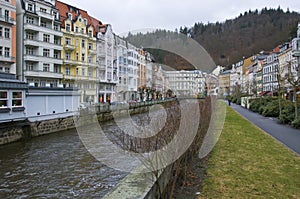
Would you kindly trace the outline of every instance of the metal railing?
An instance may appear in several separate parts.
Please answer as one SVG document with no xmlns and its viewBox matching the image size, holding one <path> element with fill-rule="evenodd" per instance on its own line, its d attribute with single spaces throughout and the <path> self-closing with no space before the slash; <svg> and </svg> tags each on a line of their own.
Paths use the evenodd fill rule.
<svg viewBox="0 0 300 199">
<path fill-rule="evenodd" d="M 169 99 L 159 100 L 147 101 L 131 103 L 127 103 L 114 105 L 110 105 L 109 103 L 100 103 L 93 105 L 89 106 L 85 106 L 87 107 L 80 110 L 80 111 L 84 112 L 93 113 L 105 113 L 117 110 L 119 111 L 122 110 L 128 110 L 142 107 L 151 106 L 156 104 L 160 104 L 168 102 L 176 101 L 178 99 L 176 98 L 167 98 Z"/>
</svg>

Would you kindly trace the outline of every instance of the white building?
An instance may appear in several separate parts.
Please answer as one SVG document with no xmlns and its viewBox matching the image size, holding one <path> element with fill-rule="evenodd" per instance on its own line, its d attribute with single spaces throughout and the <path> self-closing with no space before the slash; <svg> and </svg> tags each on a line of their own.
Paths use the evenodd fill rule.
<svg viewBox="0 0 300 199">
<path fill-rule="evenodd" d="M 17 56 L 17 78 L 27 82 L 31 85 L 42 87 L 60 87 L 63 76 L 61 72 L 61 67 L 62 63 L 61 54 L 62 49 L 61 40 L 63 34 L 60 30 L 59 12 L 55 7 L 55 1 L 51 0 L 42 0 L 38 1 L 26 0 L 22 0 L 21 2 L 17 1 Z"/>
<path fill-rule="evenodd" d="M 109 102 L 117 100 L 116 86 L 119 81 L 118 75 L 117 54 L 117 48 L 115 44 L 115 37 L 110 24 L 106 24 L 104 25 L 99 25 L 97 35 L 97 56 L 98 68 L 99 82 L 100 80 L 99 89 L 99 102 Z"/>
<path fill-rule="evenodd" d="M 271 53 L 271 54 L 267 56 L 266 61 L 262 68 L 263 72 L 262 78 L 263 82 L 263 92 L 273 92 L 271 93 L 277 92 L 278 85 L 277 78 L 279 62 L 278 61 L 278 54 L 276 53 Z"/>
<path fill-rule="evenodd" d="M 16 6 L 15 1 L 0 1 L 0 72 L 12 73 L 15 74 L 16 72 L 16 18 Z"/>
<path fill-rule="evenodd" d="M 128 65 L 127 71 L 128 77 L 127 81 L 128 81 L 128 95 L 129 100 L 133 100 L 137 99 L 138 95 L 137 97 L 138 76 L 138 49 L 134 46 L 132 44 L 128 43 L 127 61 Z"/>
<path fill-rule="evenodd" d="M 128 90 L 128 79 L 127 68 L 128 70 L 127 63 L 127 42 L 121 38 L 119 36 L 115 35 L 115 40 L 117 48 L 117 60 L 118 58 L 117 65 L 119 70 L 119 74 L 118 75 L 119 81 L 116 87 L 117 96 L 117 100 L 120 101 L 124 101 L 128 100 L 126 95 Z"/>
<path fill-rule="evenodd" d="M 194 97 L 199 94 L 204 94 L 205 92 L 205 74 L 200 71 L 196 70 L 192 71 L 183 70 L 179 71 L 164 71 L 165 76 L 166 80 L 167 78 L 166 83 L 167 81 L 170 88 L 165 88 L 165 90 L 171 89 L 177 97 Z"/>
<path fill-rule="evenodd" d="M 0 123 L 3 122 L 20 120 L 24 120 L 26 116 L 27 107 L 26 96 L 26 92 L 28 89 L 28 87 L 26 83 L 15 79 L 15 75 L 6 73 L 0 73 Z"/>
</svg>

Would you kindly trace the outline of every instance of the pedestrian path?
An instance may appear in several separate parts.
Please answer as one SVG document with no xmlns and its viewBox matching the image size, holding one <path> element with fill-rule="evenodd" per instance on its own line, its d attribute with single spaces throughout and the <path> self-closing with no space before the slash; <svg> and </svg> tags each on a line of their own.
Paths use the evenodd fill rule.
<svg viewBox="0 0 300 199">
<path fill-rule="evenodd" d="M 285 125 L 279 124 L 277 119 L 275 118 L 263 117 L 265 116 L 260 115 L 240 106 L 235 104 L 231 104 L 231 107 L 255 125 L 282 143 L 290 149 L 300 155 L 300 130 L 296 129 L 293 128 L 287 125 Z"/>
</svg>

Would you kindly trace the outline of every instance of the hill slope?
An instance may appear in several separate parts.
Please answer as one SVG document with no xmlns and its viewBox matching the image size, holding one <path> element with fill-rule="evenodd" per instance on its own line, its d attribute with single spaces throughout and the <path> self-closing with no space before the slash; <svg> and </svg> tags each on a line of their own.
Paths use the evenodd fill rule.
<svg viewBox="0 0 300 199">
<path fill-rule="evenodd" d="M 211 23 L 205 24 L 201 23 L 197 23 L 192 27 L 180 27 L 179 32 L 189 35 L 204 47 L 218 65 L 228 66 L 239 61 L 244 57 L 250 56 L 263 50 L 271 50 L 282 43 L 290 40 L 295 36 L 298 22 L 300 22 L 300 14 L 296 12 L 285 12 L 281 9 L 269 9 L 265 8 L 260 11 L 248 11 L 236 18 L 220 23 Z M 173 66 L 178 69 L 187 69 L 192 67 L 184 59 L 169 53 L 158 51 L 160 50 L 150 50 L 154 55 L 157 61 L 161 62 L 168 65 Z M 142 40 L 144 35 L 140 34 L 135 35 L 128 35 L 127 40 L 138 46 L 137 41 Z M 161 33 L 166 32 L 165 30 L 158 30 L 156 33 L 161 31 Z"/>
</svg>

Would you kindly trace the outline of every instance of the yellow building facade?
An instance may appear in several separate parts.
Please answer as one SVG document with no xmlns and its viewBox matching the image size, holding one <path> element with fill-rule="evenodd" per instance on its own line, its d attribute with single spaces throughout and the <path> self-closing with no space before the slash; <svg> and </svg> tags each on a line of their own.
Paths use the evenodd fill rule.
<svg viewBox="0 0 300 199">
<path fill-rule="evenodd" d="M 62 54 L 63 64 L 61 70 L 63 74 L 63 78 L 62 82 L 65 87 L 75 87 L 79 88 L 81 94 L 80 103 L 92 103 L 97 102 L 99 80 L 97 76 L 96 52 L 96 43 L 95 30 L 91 23 L 90 17 L 87 12 L 63 3 L 58 1 L 57 6 L 60 12 L 60 18 L 62 23 L 61 27 L 61 31 L 63 32 L 62 42 L 63 48 Z"/>
</svg>

